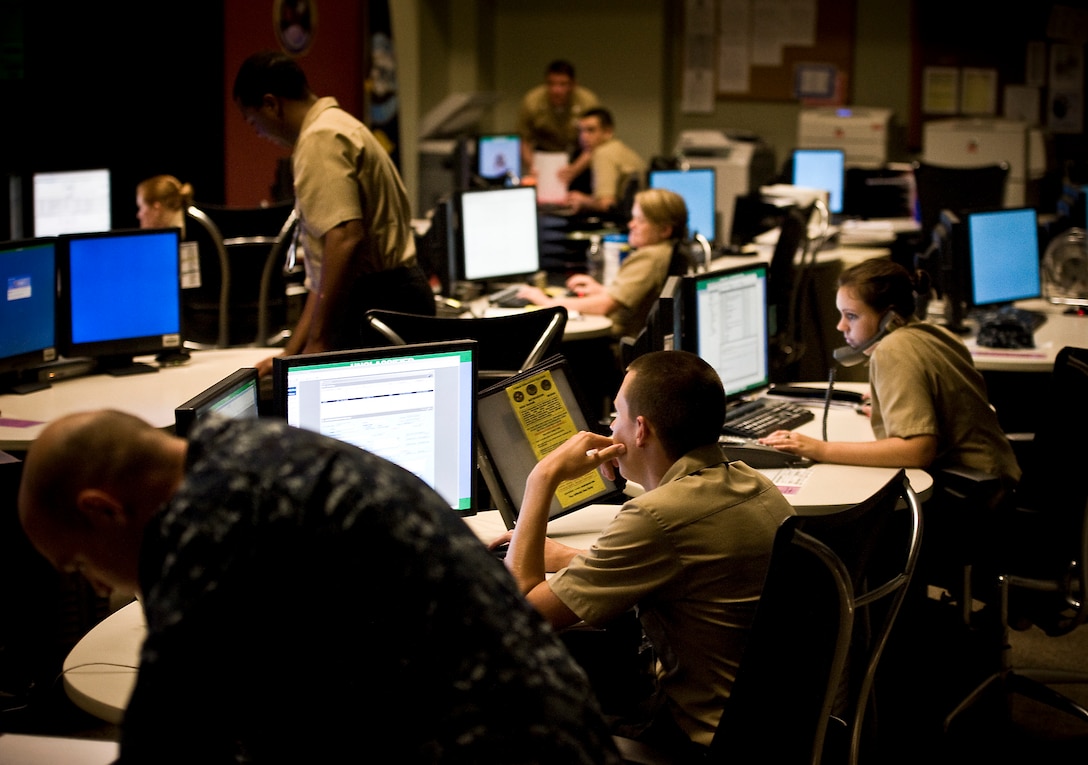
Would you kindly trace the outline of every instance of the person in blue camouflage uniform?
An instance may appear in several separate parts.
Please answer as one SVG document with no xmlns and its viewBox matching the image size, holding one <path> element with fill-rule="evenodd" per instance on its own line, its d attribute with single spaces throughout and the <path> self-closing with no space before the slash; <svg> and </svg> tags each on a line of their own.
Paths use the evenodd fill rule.
<svg viewBox="0 0 1088 765">
<path fill-rule="evenodd" d="M 140 591 L 148 626 L 137 682 L 122 727 L 120 763 L 353 762 L 387 751 L 392 762 L 607 763 L 619 760 L 586 677 L 554 633 L 521 597 L 507 571 L 433 490 L 406 470 L 361 449 L 276 421 L 207 419 L 185 441 L 120 412 L 106 410 L 69 415 L 49 425 L 28 451 L 19 498 L 20 519 L 30 540 L 58 570 L 82 572 L 99 591 Z"/>
</svg>

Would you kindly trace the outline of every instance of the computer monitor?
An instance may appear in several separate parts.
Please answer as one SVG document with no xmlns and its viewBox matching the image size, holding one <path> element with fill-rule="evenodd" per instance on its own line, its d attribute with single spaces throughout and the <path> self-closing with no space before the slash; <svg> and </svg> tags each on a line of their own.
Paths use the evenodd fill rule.
<svg viewBox="0 0 1088 765">
<path fill-rule="evenodd" d="M 186 439 L 192 427 L 200 420 L 212 413 L 235 419 L 258 417 L 259 399 L 259 380 L 256 368 L 241 368 L 213 384 L 186 402 L 175 408 L 175 434 Z"/>
<path fill-rule="evenodd" d="M 34 173 L 32 179 L 33 232 L 35 237 L 59 236 L 63 234 L 108 231 L 112 226 L 110 170 L 103 168 L 93 169 Z"/>
<path fill-rule="evenodd" d="M 675 342 L 677 322 L 676 318 L 679 308 L 682 277 L 675 275 L 670 275 L 647 315 L 646 324 L 635 338 L 624 338 L 621 344 L 624 365 L 628 364 L 636 358 L 650 352 L 664 350 L 673 350 L 676 346 Z"/>
<path fill-rule="evenodd" d="M 680 340 L 676 347 L 695 353 L 713 366 L 720 376 L 728 399 L 732 401 L 769 384 L 769 350 L 767 296 L 767 266 L 761 263 L 684 276 L 681 286 Z"/>
<path fill-rule="evenodd" d="M 451 281 L 489 282 L 499 280 L 522 279 L 540 270 L 540 239 L 536 193 L 532 186 L 467 190 L 455 193 L 455 211 L 453 224 L 455 246 L 450 265 Z"/>
<path fill-rule="evenodd" d="M 6 389 L 23 383 L 20 373 L 56 359 L 56 267 L 55 240 L 50 239 L 12 241 L 0 243 L 0 287 L 4 288 L 0 300 L 0 388 Z"/>
<path fill-rule="evenodd" d="M 521 178 L 521 138 L 516 134 L 489 134 L 478 136 L 476 140 L 476 172 L 481 178 L 492 181 L 513 177 Z"/>
<path fill-rule="evenodd" d="M 180 320 L 179 229 L 125 229 L 102 233 L 74 234 L 58 238 L 59 305 L 58 318 L 58 349 L 65 357 L 82 356 L 95 358 L 98 369 L 114 375 L 156 371 L 157 367 L 133 362 L 135 356 L 176 351 L 182 347 Z"/>
<path fill-rule="evenodd" d="M 593 432 L 595 419 L 582 396 L 566 359 L 561 355 L 554 355 L 534 367 L 491 386 L 479 394 L 480 467 L 493 501 L 508 528 L 513 528 L 523 500 L 527 476 L 539 460 L 569 437 L 583 430 Z M 551 499 L 549 518 L 556 518 L 591 504 L 623 502 L 622 484 L 607 479 L 596 470 L 581 477 L 563 482 Z"/>
<path fill-rule="evenodd" d="M 688 235 L 700 234 L 713 244 L 717 239 L 716 214 L 716 171 L 712 168 L 692 168 L 687 170 L 675 169 L 650 170 L 648 177 L 649 188 L 664 188 L 675 192 L 684 199 L 688 212 Z"/>
<path fill-rule="evenodd" d="M 1006 208 L 998 210 L 969 212 L 966 216 L 967 255 L 970 266 L 970 303 L 972 307 L 996 306 L 1010 304 L 1018 300 L 1037 298 L 1042 294 L 1041 272 L 1037 216 L 1033 208 Z"/>
<path fill-rule="evenodd" d="M 924 252 L 915 255 L 914 268 L 924 270 L 929 274 L 933 290 L 943 303 L 943 324 L 948 330 L 964 335 L 970 330 L 964 322 L 967 305 L 970 301 L 969 266 L 967 261 L 966 226 L 955 212 L 949 209 L 942 209 L 931 233 L 931 242 Z M 921 296 L 916 302 L 916 313 L 922 318 L 928 313 L 928 296 Z"/>
<path fill-rule="evenodd" d="M 800 187 L 824 190 L 828 191 L 828 209 L 831 214 L 842 214 L 843 204 L 845 181 L 845 151 L 841 149 L 794 149 L 792 153 L 792 184 Z"/>
<path fill-rule="evenodd" d="M 275 357 L 273 361 L 273 394 L 275 411 L 291 425 L 321 433 L 371 451 L 409 470 L 435 489 L 454 509 L 466 514 L 476 511 L 476 414 L 477 342 L 472 340 L 449 341 Z"/>
</svg>

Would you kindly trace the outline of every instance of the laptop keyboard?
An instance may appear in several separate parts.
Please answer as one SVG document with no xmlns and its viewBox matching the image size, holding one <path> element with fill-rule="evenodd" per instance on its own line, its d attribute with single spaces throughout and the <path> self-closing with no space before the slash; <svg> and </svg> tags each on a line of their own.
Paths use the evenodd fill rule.
<svg viewBox="0 0 1088 765">
<path fill-rule="evenodd" d="M 815 415 L 809 408 L 787 401 L 777 401 L 766 399 L 758 399 L 735 406 L 728 410 L 722 430 L 724 434 L 752 439 L 762 438 L 779 429 L 793 429 L 814 419 Z"/>
</svg>

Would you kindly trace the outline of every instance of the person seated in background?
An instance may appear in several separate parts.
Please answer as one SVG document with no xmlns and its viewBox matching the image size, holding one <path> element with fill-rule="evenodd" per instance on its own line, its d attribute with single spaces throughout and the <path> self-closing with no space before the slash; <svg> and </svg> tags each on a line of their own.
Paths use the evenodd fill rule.
<svg viewBox="0 0 1088 765">
<path fill-rule="evenodd" d="M 519 759 L 558 765 L 619 762 L 612 739 L 584 672 L 518 590 L 512 578 L 449 505 L 414 474 L 357 447 L 273 420 L 209 417 L 184 440 L 123 412 L 101 410 L 68 415 L 51 423 L 28 450 L 18 501 L 19 517 L 29 540 L 57 570 L 82 573 L 102 595 L 114 590 L 139 593 L 148 624 L 135 687 L 122 724 L 119 763 L 334 762 L 363 761 L 377 751 L 393 751 L 395 761 L 507 763 Z"/>
<path fill-rule="evenodd" d="M 490 544 L 510 543 L 504 561 L 528 599 L 557 630 L 582 622 L 602 627 L 634 607 L 656 654 L 656 687 L 640 713 L 620 721 L 614 731 L 669 750 L 683 758 L 705 754 L 727 701 L 765 579 L 776 530 L 794 511 L 770 479 L 741 462 L 726 462 L 718 442 L 725 416 L 725 394 L 718 373 L 702 358 L 685 351 L 656 351 L 632 361 L 616 395 L 611 437 L 589 432 L 579 432 L 542 458 L 529 474 L 516 527 Z M 589 550 L 577 550 L 545 537 L 551 500 L 561 481 L 576 479 L 598 468 L 611 478 L 617 470 L 646 491 L 626 501 Z"/>
<path fill-rule="evenodd" d="M 569 191 L 566 202 L 576 213 L 615 214 L 618 205 L 623 199 L 626 185 L 630 179 L 640 179 L 647 171 L 647 163 L 632 149 L 615 136 L 615 125 L 610 111 L 601 106 L 587 110 L 578 120 L 579 141 L 584 154 L 589 154 L 592 193 L 588 194 L 575 190 Z"/>
<path fill-rule="evenodd" d="M 608 316 L 611 320 L 613 337 L 636 336 L 644 326 L 650 310 L 667 278 L 675 244 L 686 236 L 688 212 L 683 198 L 673 191 L 655 188 L 642 190 L 636 195 L 629 224 L 628 243 L 632 250 L 622 261 L 615 277 L 608 285 L 586 274 L 572 275 L 565 284 L 572 296 L 555 297 L 536 287 L 524 285 L 517 294 L 538 306 L 562 305 L 570 311 Z"/>
<path fill-rule="evenodd" d="M 836 302 L 841 318 L 837 326 L 850 347 L 867 356 L 871 398 L 871 422 L 875 440 L 864 442 L 824 441 L 787 430 L 774 431 L 760 442 L 821 462 L 871 466 L 919 468 L 933 472 L 939 488 L 941 469 L 963 467 L 996 476 L 1001 484 L 985 511 L 990 516 L 964 526 L 962 519 L 943 512 L 939 494 L 925 506 L 925 539 L 916 580 L 919 584 L 955 585 L 954 577 L 962 577 L 963 544 L 969 544 L 976 552 L 972 563 L 979 580 L 995 574 L 992 556 L 997 552 L 994 541 L 1002 520 L 999 509 L 1005 496 L 1017 486 L 1022 473 L 1012 447 L 988 398 L 986 383 L 963 340 L 942 326 L 918 320 L 914 315 L 917 294 L 928 294 L 929 276 L 922 270 L 913 275 L 891 259 L 873 258 L 846 269 L 839 275 Z"/>
<path fill-rule="evenodd" d="M 182 182 L 172 175 L 160 174 L 141 181 L 136 188 L 137 217 L 140 229 L 165 228 L 180 228 L 184 239 L 185 233 L 185 212 L 193 202 L 194 191 L 191 184 Z"/>
<path fill-rule="evenodd" d="M 574 66 L 567 60 L 557 59 L 548 64 L 545 71 L 545 81 L 529 90 L 522 98 L 519 110 L 517 131 L 521 138 L 523 175 L 533 175 L 533 155 L 534 151 L 561 152 L 573 158 L 576 168 L 568 172 L 571 178 L 589 166 L 589 156 L 574 155 L 579 150 L 577 120 L 587 110 L 598 104 L 598 98 L 592 91 L 576 83 Z"/>
</svg>

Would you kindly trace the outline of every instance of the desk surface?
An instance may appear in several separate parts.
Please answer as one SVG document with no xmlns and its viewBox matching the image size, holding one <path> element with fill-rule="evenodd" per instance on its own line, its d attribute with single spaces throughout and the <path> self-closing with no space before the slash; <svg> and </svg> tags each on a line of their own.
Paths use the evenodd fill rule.
<svg viewBox="0 0 1088 765">
<path fill-rule="evenodd" d="M 76 705 L 99 718 L 116 723 L 122 718 L 135 682 L 140 649 L 147 629 L 139 602 L 133 602 L 112 614 L 89 631 L 70 652 L 63 665 L 65 690 Z M 870 496 L 895 473 L 895 469 L 823 464 L 817 464 L 805 470 L 782 473 L 804 473 L 804 481 L 793 491 L 784 487 L 784 495 L 799 514 L 823 514 L 848 507 Z M 617 505 L 592 505 L 549 522 L 548 534 L 567 544 L 581 548 L 588 548 L 617 510 Z M 828 438 L 835 440 L 872 440 L 873 436 L 868 418 L 849 407 L 833 406 L 828 413 Z M 489 541 L 506 531 L 499 511 L 488 510 L 466 518 L 466 523 L 483 541 Z M 923 470 L 907 470 L 912 486 L 924 501 L 931 491 L 933 479 Z M 818 438 L 822 435 L 822 411 L 814 421 L 797 429 Z M 867 384 L 851 383 L 840 387 L 866 390 Z M 762 471 L 773 479 L 781 475 L 779 471 Z"/>
<path fill-rule="evenodd" d="M 22 395 L 12 394 L 0 395 L 0 450 L 21 451 L 28 447 L 50 421 L 71 413 L 100 408 L 114 408 L 138 416 L 160 429 L 174 425 L 174 408 L 239 368 L 250 367 L 279 350 L 270 348 L 246 347 L 193 351 L 189 363 L 163 368 L 159 372 L 116 377 L 103 374 L 95 374 L 54 382 L 50 388 Z"/>
<path fill-rule="evenodd" d="M 578 312 L 568 312 L 568 320 L 564 328 L 563 341 L 584 340 L 611 336 L 612 321 L 606 316 L 601 315 L 585 314 Z M 486 296 L 472 301 L 470 305 L 470 310 L 465 317 L 487 317 L 507 315 L 523 312 L 533 308 L 506 308 L 491 306 Z"/>
<path fill-rule="evenodd" d="M 1004 349 L 980 347 L 975 341 L 975 326 L 965 340 L 977 368 L 984 371 L 1039 372 L 1049 373 L 1053 368 L 1056 355 L 1064 346 L 1088 347 L 1088 316 L 1064 313 L 1069 306 L 1053 304 L 1043 298 L 1017 302 L 1016 307 L 1044 313 L 1047 319 L 1034 333 L 1035 349 Z"/>
</svg>

